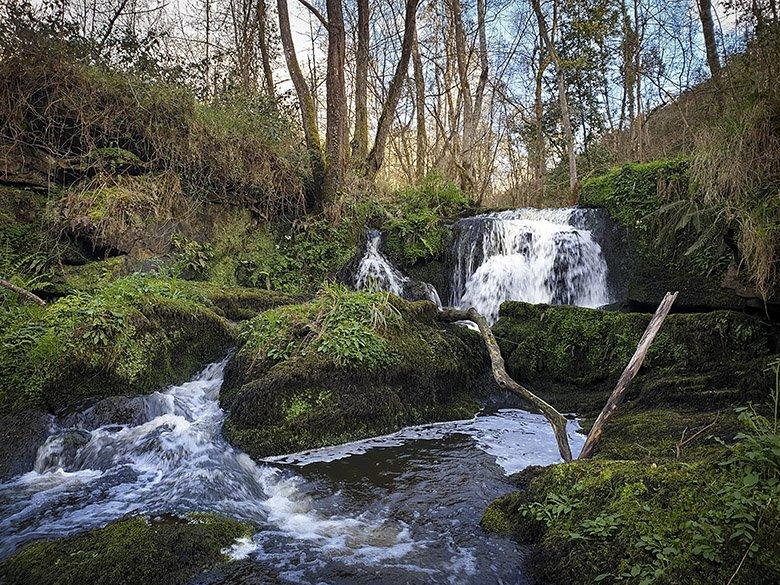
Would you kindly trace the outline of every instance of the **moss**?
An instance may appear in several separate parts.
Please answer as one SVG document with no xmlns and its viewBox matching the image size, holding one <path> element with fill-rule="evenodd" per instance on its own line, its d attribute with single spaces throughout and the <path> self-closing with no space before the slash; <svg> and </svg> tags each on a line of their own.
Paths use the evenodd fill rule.
<svg viewBox="0 0 780 585">
<path fill-rule="evenodd" d="M 249 525 L 210 514 L 193 514 L 184 519 L 171 517 L 152 520 L 140 517 L 120 521 L 84 534 L 53 541 L 42 541 L 27 545 L 12 557 L 0 564 L 0 578 L 9 585 L 19 585 L 35 583 L 42 585 L 81 585 L 86 583 L 112 585 L 180 584 L 186 582 L 203 571 L 227 559 L 222 551 L 238 538 L 251 536 L 252 529 Z"/>
<path fill-rule="evenodd" d="M 702 211 L 690 216 L 688 208 L 694 204 L 695 190 L 690 184 L 688 159 L 675 159 L 626 164 L 599 176 L 583 181 L 580 203 L 587 206 L 605 207 L 613 218 L 629 231 L 631 266 L 629 272 L 628 295 L 630 301 L 651 306 L 658 303 L 668 289 L 680 291 L 677 306 L 743 308 L 745 301 L 722 287 L 730 259 L 730 252 L 723 238 L 710 238 L 715 220 L 702 220 Z M 663 213 L 674 213 L 676 217 L 668 218 Z M 677 230 L 669 230 L 669 224 L 678 226 Z"/>
<path fill-rule="evenodd" d="M 484 512 L 479 525 L 486 531 L 490 533 L 501 534 L 507 534 L 512 532 L 513 528 L 513 524 L 505 509 L 513 506 L 514 502 L 517 498 L 517 494 L 510 494 L 492 502 Z"/>
<path fill-rule="evenodd" d="M 0 403 L 6 412 L 26 408 L 37 408 L 53 412 L 73 406 L 84 399 L 106 396 L 148 393 L 170 384 L 186 380 L 206 363 L 223 356 L 234 342 L 234 335 L 227 321 L 208 308 L 206 296 L 177 282 L 136 276 L 118 280 L 92 293 L 81 293 L 64 297 L 44 307 L 25 305 L 4 314 L 0 345 Z"/>
<path fill-rule="evenodd" d="M 224 431 L 232 442 L 255 457 L 289 452 L 387 433 L 408 425 L 473 416 L 479 407 L 473 390 L 486 365 L 486 356 L 478 335 L 467 329 L 438 323 L 432 303 L 410 303 L 383 293 L 354 293 L 340 287 L 328 287 L 310 303 L 275 308 L 249 321 L 241 328 L 245 343 L 227 370 L 220 401 L 231 410 Z"/>
<path fill-rule="evenodd" d="M 528 383 L 559 408 L 586 414 L 599 409 L 631 356 L 649 320 L 651 315 L 620 313 L 573 307 L 534 305 L 517 302 L 503 303 L 494 331 L 505 358 L 510 375 Z M 731 311 L 715 311 L 707 313 L 672 314 L 666 320 L 649 351 L 629 397 L 649 401 L 656 406 L 664 404 L 696 405 L 702 401 L 726 403 L 750 397 L 755 388 L 762 388 L 762 365 L 775 350 L 772 329 L 757 319 Z"/>
<path fill-rule="evenodd" d="M 592 582 L 602 574 L 612 581 L 672 583 L 700 583 L 725 582 L 733 573 L 744 551 L 742 545 L 725 541 L 702 541 L 708 526 L 730 501 L 723 488 L 741 480 L 732 470 L 710 462 L 667 462 L 659 464 L 630 461 L 593 460 L 546 468 L 530 481 L 528 492 L 517 492 L 491 504 L 490 516 L 500 518 L 499 527 L 506 528 L 506 522 L 523 541 L 539 543 L 528 565 L 534 573 L 551 583 Z M 756 537 L 759 552 L 744 566 L 736 583 L 770 583 L 780 574 L 780 566 L 772 553 L 773 532 L 779 523 L 777 506 L 768 509 Z M 726 526 L 733 527 L 736 519 L 726 519 Z"/>
</svg>

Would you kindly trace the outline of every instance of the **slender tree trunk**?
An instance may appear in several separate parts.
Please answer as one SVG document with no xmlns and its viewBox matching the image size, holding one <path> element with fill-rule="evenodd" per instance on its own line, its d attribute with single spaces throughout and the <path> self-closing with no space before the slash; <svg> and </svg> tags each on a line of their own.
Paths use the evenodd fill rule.
<svg viewBox="0 0 780 585">
<path fill-rule="evenodd" d="M 536 130 L 535 145 L 535 151 L 534 177 L 537 194 L 544 195 L 544 185 L 546 170 L 546 151 L 543 122 L 543 77 L 549 63 L 549 57 L 543 43 L 540 43 L 539 50 L 539 63 L 535 78 L 535 86 L 534 109 Z"/>
<path fill-rule="evenodd" d="M 719 59 L 712 15 L 711 0 L 697 0 L 704 39 L 708 65 L 713 78 L 718 76 L 721 68 Z"/>
<path fill-rule="evenodd" d="M 267 93 L 270 98 L 275 98 L 275 87 L 271 62 L 269 44 L 269 37 L 267 29 L 267 11 L 266 0 L 258 0 L 257 9 L 258 35 L 259 46 L 260 50 L 266 90 Z"/>
<path fill-rule="evenodd" d="M 290 25 L 287 0 L 277 0 L 280 37 L 289 73 L 298 98 L 301 114 L 303 131 L 309 155 L 313 181 L 312 186 L 307 197 L 307 209 L 317 208 L 321 203 L 321 189 L 324 182 L 325 170 L 325 162 L 317 122 L 316 112 L 313 95 L 308 86 L 299 64 L 294 45 Z"/>
<path fill-rule="evenodd" d="M 565 138 L 569 172 L 570 192 L 575 197 L 579 189 L 579 184 L 577 172 L 576 154 L 574 137 L 569 109 L 565 78 L 563 67 L 549 34 L 545 18 L 541 9 L 540 0 L 532 0 L 533 8 L 536 14 L 541 35 L 551 57 L 556 66 L 559 101 L 561 112 L 561 119 Z"/>
<path fill-rule="evenodd" d="M 374 178 L 380 169 L 384 159 L 385 146 L 392 124 L 404 85 L 408 76 L 408 71 L 416 25 L 416 12 L 419 0 L 406 0 L 405 9 L 404 33 L 402 43 L 400 58 L 388 89 L 388 94 L 378 121 L 377 130 L 374 144 L 368 156 L 367 163 L 367 174 L 370 178 Z"/>
<path fill-rule="evenodd" d="M 427 169 L 427 141 L 425 98 L 425 81 L 421 55 L 420 57 L 417 29 L 416 25 L 413 41 L 412 57 L 413 63 L 415 85 L 416 115 L 416 178 L 419 182 L 424 176 Z"/>
<path fill-rule="evenodd" d="M 347 107 L 345 83 L 346 39 L 342 0 L 327 0 L 328 38 L 327 72 L 326 85 L 326 149 L 327 163 L 323 187 L 324 202 L 335 201 L 342 188 L 346 170 L 347 122 Z"/>
<path fill-rule="evenodd" d="M 370 15 L 369 0 L 357 0 L 358 16 L 358 30 L 356 58 L 354 99 L 355 123 L 354 135 L 352 145 L 352 156 L 359 166 L 364 166 L 368 153 L 368 77 L 370 32 L 369 23 Z"/>
</svg>

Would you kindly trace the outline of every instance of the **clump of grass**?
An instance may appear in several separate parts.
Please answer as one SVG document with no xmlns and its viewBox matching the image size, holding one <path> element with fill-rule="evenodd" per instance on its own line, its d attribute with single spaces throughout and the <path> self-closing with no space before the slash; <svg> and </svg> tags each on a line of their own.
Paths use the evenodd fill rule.
<svg viewBox="0 0 780 585">
<path fill-rule="evenodd" d="M 290 305 L 268 311 L 243 324 L 241 334 L 246 343 L 241 353 L 255 361 L 270 360 L 274 362 L 283 361 L 295 355 L 304 355 L 309 352 L 315 352 L 339 366 L 359 366 L 368 369 L 393 361 L 390 348 L 383 336 L 401 323 L 400 314 L 391 302 L 389 293 L 383 292 L 352 292 L 342 285 L 326 284 L 313 301 L 302 305 Z"/>
</svg>

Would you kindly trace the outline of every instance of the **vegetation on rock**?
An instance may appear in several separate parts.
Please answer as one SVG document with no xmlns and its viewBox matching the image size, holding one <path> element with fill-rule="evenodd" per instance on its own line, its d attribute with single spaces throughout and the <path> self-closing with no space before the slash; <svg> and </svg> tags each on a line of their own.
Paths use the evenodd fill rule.
<svg viewBox="0 0 780 585">
<path fill-rule="evenodd" d="M 238 521 L 198 512 L 185 518 L 168 517 L 149 519 L 141 516 L 119 521 L 83 534 L 54 541 L 41 541 L 28 544 L 13 556 L 0 563 L 0 578 L 9 585 L 21 585 L 35 583 L 42 585 L 81 585 L 88 583 L 99 585 L 147 585 L 152 583 L 162 585 L 181 585 L 200 573 L 227 559 L 224 551 L 238 538 L 251 536 L 252 527 Z"/>
<path fill-rule="evenodd" d="M 437 322 L 435 305 L 427 302 L 409 303 L 386 293 L 355 293 L 336 285 L 328 285 L 308 304 L 283 306 L 260 315 L 242 325 L 243 346 L 229 366 L 220 400 L 230 411 L 225 430 L 229 439 L 246 452 L 257 457 L 294 451 L 387 433 L 407 425 L 472 416 L 478 409 L 473 386 L 486 367 L 486 355 L 477 335 L 470 330 Z"/>
</svg>

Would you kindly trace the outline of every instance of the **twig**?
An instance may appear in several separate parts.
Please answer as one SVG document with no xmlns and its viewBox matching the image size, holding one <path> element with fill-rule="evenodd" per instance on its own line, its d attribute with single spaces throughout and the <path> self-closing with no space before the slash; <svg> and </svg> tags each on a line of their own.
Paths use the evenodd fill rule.
<svg viewBox="0 0 780 585">
<path fill-rule="evenodd" d="M 41 306 L 45 306 L 46 302 L 42 299 L 33 293 L 21 287 L 15 285 L 4 279 L 0 279 L 0 286 L 12 291 L 29 300 L 36 303 Z"/>
<path fill-rule="evenodd" d="M 567 420 L 556 409 L 511 378 L 505 370 L 504 361 L 487 320 L 472 307 L 467 311 L 455 309 L 445 309 L 438 314 L 441 319 L 448 322 L 462 321 L 466 320 L 476 323 L 488 350 L 491 360 L 493 376 L 500 387 L 507 389 L 536 406 L 543 414 L 550 424 L 553 430 L 560 454 L 564 462 L 570 462 L 572 458 L 566 430 Z"/>
</svg>

